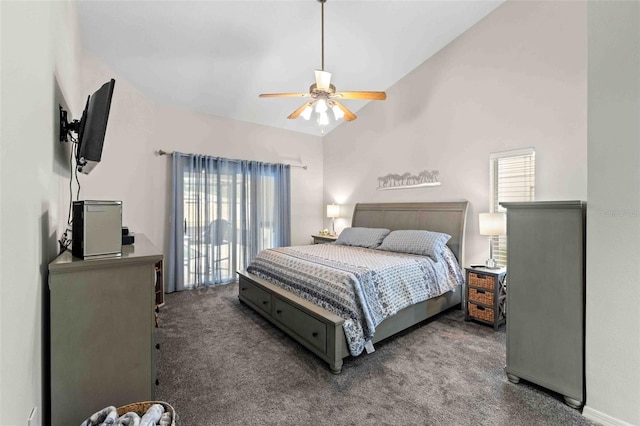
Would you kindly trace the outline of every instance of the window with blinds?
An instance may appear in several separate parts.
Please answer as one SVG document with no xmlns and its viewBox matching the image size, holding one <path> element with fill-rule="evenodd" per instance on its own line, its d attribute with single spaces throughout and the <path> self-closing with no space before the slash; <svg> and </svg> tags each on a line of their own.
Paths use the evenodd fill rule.
<svg viewBox="0 0 640 426">
<path fill-rule="evenodd" d="M 535 150 L 531 148 L 490 154 L 490 192 L 491 196 L 490 207 L 490 212 L 502 212 L 506 211 L 499 203 L 506 202 L 534 201 L 535 197 Z M 493 248 L 493 257 L 499 266 L 506 266 L 507 236 L 500 236 L 492 240 Z"/>
</svg>

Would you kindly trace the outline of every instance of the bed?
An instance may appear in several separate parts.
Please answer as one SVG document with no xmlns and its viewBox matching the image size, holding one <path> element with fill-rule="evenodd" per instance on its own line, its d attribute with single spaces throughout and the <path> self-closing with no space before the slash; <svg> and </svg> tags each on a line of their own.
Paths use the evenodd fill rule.
<svg viewBox="0 0 640 426">
<path fill-rule="evenodd" d="M 239 300 L 261 315 L 329 364 L 332 373 L 337 374 L 341 372 L 344 358 L 352 354 L 354 347 L 350 318 L 338 315 L 284 288 L 281 283 L 286 277 L 271 279 L 267 276 L 250 273 L 246 271 L 239 271 Z M 457 202 L 356 204 L 351 227 L 382 228 L 393 230 L 427 230 L 445 233 L 451 236 L 447 246 L 459 265 L 464 265 L 464 241 L 468 201 Z M 368 350 L 373 344 L 455 306 L 464 307 L 464 279 L 460 284 L 442 294 L 406 307 L 375 325 L 375 332 L 364 339 Z M 322 252 L 338 251 L 327 247 Z M 300 248 L 302 252 L 311 250 Z"/>
</svg>

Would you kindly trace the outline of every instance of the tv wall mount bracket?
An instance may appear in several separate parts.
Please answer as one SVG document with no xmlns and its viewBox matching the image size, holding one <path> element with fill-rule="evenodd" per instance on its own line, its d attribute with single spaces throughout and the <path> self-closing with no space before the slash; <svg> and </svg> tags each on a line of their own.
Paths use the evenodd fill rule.
<svg viewBox="0 0 640 426">
<path fill-rule="evenodd" d="M 59 104 L 59 142 L 68 142 L 70 133 L 71 132 L 78 134 L 80 130 L 80 120 L 74 120 L 71 122 L 68 121 L 68 115 L 67 111 L 63 109 L 64 108 Z"/>
</svg>

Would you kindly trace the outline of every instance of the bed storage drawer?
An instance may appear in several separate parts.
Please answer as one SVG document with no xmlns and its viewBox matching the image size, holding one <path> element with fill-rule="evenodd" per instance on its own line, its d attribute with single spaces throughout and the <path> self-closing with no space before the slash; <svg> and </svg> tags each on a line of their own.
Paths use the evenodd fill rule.
<svg viewBox="0 0 640 426">
<path fill-rule="evenodd" d="M 292 331 L 300 337 L 315 347 L 323 353 L 326 353 L 326 349 L 327 345 L 326 341 L 327 337 L 326 324 L 310 315 L 284 301 L 278 297 L 274 297 L 274 309 L 272 314 L 274 319 L 286 325 Z"/>
<path fill-rule="evenodd" d="M 271 316 L 271 308 L 272 304 L 271 299 L 271 294 L 246 280 L 241 278 L 239 284 L 240 295 L 247 299 L 250 302 L 265 313 Z"/>
</svg>

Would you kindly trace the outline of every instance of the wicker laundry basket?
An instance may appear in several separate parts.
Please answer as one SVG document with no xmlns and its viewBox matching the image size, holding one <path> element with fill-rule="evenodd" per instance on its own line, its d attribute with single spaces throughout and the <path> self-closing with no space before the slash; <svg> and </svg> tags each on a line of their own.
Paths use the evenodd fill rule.
<svg viewBox="0 0 640 426">
<path fill-rule="evenodd" d="M 169 404 L 165 402 L 161 401 L 146 401 L 140 402 L 133 403 L 119 407 L 117 409 L 118 416 L 121 416 L 128 412 L 133 412 L 137 414 L 142 417 L 149 408 L 154 404 L 159 404 L 163 406 L 166 412 L 170 412 L 172 416 L 172 421 L 171 426 L 176 426 L 176 413 L 173 407 Z"/>
</svg>

